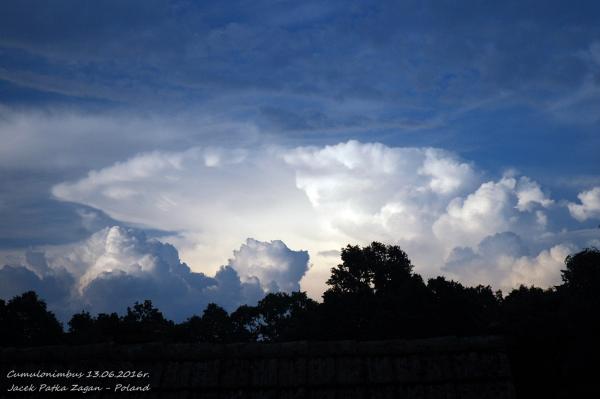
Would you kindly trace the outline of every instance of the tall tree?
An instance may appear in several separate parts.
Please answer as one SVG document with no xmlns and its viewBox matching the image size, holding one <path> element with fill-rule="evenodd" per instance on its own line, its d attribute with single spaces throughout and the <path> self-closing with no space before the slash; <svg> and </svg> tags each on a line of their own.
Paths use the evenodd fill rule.
<svg viewBox="0 0 600 399">
<path fill-rule="evenodd" d="M 0 317 L 3 317 L 2 323 L 6 329 L 4 340 L 4 344 L 19 346 L 32 346 L 54 344 L 59 343 L 63 337 L 62 325 L 58 321 L 53 313 L 47 310 L 45 302 L 39 298 L 35 292 L 30 291 L 14 297 L 4 305 L 0 304 Z"/>
<path fill-rule="evenodd" d="M 301 339 L 307 339 L 311 337 L 316 327 L 314 322 L 314 318 L 318 304 L 307 296 L 305 292 L 293 292 L 290 294 L 279 292 L 277 293 L 270 293 L 263 298 L 257 305 L 259 328 L 259 339 L 267 341 L 287 341 Z"/>
<path fill-rule="evenodd" d="M 427 289 L 420 276 L 412 273 L 413 266 L 406 253 L 397 246 L 374 242 L 367 246 L 363 247 L 349 245 L 341 250 L 342 263 L 331 270 L 331 276 L 327 282 L 330 287 L 323 295 L 324 302 L 321 311 L 321 319 L 327 326 L 324 338 L 340 338 L 371 339 L 415 336 L 424 331 L 424 312 L 429 300 Z"/>
<path fill-rule="evenodd" d="M 214 303 L 209 303 L 203 313 L 200 324 L 200 328 L 201 332 L 200 336 L 202 341 L 207 342 L 230 342 L 232 339 L 234 331 L 234 326 L 230 317 L 227 312 L 221 307 Z"/>
<path fill-rule="evenodd" d="M 405 281 L 411 277 L 413 266 L 407 255 L 399 246 L 387 245 L 377 242 L 372 242 L 369 246 L 363 247 L 349 245 L 342 249 L 341 255 L 342 263 L 331 269 L 331 276 L 327 281 L 330 291 L 344 293 L 386 293 L 399 288 Z"/>
<path fill-rule="evenodd" d="M 122 318 L 121 327 L 123 332 L 122 339 L 128 342 L 141 342 L 167 340 L 172 329 L 173 323 L 167 320 L 159 310 L 155 308 L 150 300 L 146 300 L 142 303 L 136 302 L 132 308 L 128 306 L 126 315 Z"/>
<path fill-rule="evenodd" d="M 95 342 L 99 340 L 100 336 L 97 328 L 96 327 L 96 320 L 86 311 L 82 311 L 82 312 L 74 314 L 68 323 L 69 328 L 68 333 L 69 342 L 77 344 Z"/>
</svg>

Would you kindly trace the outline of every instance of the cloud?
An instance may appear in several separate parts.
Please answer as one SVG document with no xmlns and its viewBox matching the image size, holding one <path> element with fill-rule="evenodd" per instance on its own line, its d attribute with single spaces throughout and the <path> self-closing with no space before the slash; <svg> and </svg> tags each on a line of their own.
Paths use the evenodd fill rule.
<svg viewBox="0 0 600 399">
<path fill-rule="evenodd" d="M 564 269 L 564 259 L 578 248 L 571 244 L 559 244 L 543 250 L 533 256 L 529 254 L 529 249 L 522 237 L 510 232 L 491 235 L 482 240 L 475 248 L 467 247 L 457 247 L 452 250 L 445 263 L 443 270 L 462 281 L 472 285 L 479 284 L 488 285 L 491 280 L 496 282 L 495 288 L 500 288 L 506 291 L 521 285 L 533 285 L 547 287 L 560 284 L 561 278 L 560 270 Z"/>
<path fill-rule="evenodd" d="M 259 135 L 252 124 L 240 123 L 216 116 L 207 116 L 210 112 L 183 112 L 177 115 L 170 114 L 168 118 L 157 114 L 145 115 L 141 112 L 85 112 L 71 108 L 30 109 L 0 105 L 0 177 L 0 221 L 0 248 L 26 248 L 32 245 L 57 244 L 79 241 L 101 228 L 116 225 L 122 225 L 122 221 L 112 219 L 98 209 L 58 200 L 48 195 L 51 187 L 63 181 L 80 178 L 90 171 L 128 159 L 140 153 L 151 152 L 156 148 L 161 148 L 168 153 L 170 149 L 194 147 L 189 143 L 202 142 L 205 146 L 215 148 L 212 152 L 208 148 L 204 153 L 206 165 L 224 161 L 215 144 L 231 139 L 243 145 L 256 141 Z M 107 189 L 107 195 L 118 197 L 133 194 L 125 187 Z M 234 159 L 242 155 L 233 152 L 228 155 Z M 148 165 L 138 165 L 141 170 Z"/>
<path fill-rule="evenodd" d="M 20 2 L 0 5 L 0 34 L 2 65 L 0 69 L 0 167 L 40 180 L 39 172 L 50 169 L 53 173 L 47 185 L 77 179 L 89 169 L 98 169 L 155 149 L 177 152 L 199 145 L 253 145 L 264 142 L 295 145 L 330 144 L 350 138 L 415 146 L 433 145 L 451 149 L 498 168 L 517 163 L 529 165 L 531 152 L 513 150 L 536 148 L 535 164 L 552 163 L 556 170 L 570 170 L 568 178 L 594 170 L 597 144 L 594 126 L 598 100 L 596 24 L 588 7 L 576 10 L 562 4 L 530 24 L 522 8 L 501 3 L 491 10 L 474 7 L 468 18 L 454 6 L 388 2 L 377 5 L 307 2 L 297 5 L 259 1 L 249 4 L 237 1 L 227 5 L 192 2 L 158 2 L 101 2 L 83 10 L 66 1 L 32 7 Z M 589 127 L 579 127 L 576 135 L 589 144 L 583 147 L 568 129 L 553 125 L 550 137 L 532 110 L 544 109 L 554 118 L 564 108 Z M 518 117 L 523 130 L 512 134 L 496 126 Z M 452 190 L 452 181 L 442 179 L 431 181 L 436 190 Z M 578 153 L 577 167 L 573 170 L 572 153 Z M 46 193 L 39 191 L 35 199 L 40 201 Z M 492 157 L 485 148 L 498 149 Z M 128 195 L 123 189 L 112 195 Z"/>
<path fill-rule="evenodd" d="M 595 187 L 587 191 L 579 192 L 578 197 L 581 203 L 580 204 L 569 202 L 567 205 L 571 216 L 581 222 L 594 218 L 600 218 L 600 187 Z"/>
<path fill-rule="evenodd" d="M 74 312 L 84 309 L 94 312 L 121 312 L 136 301 L 149 299 L 169 317 L 180 320 L 193 314 L 199 314 L 209 302 L 215 302 L 230 311 L 242 304 L 254 304 L 269 290 L 288 291 L 298 289 L 298 282 L 307 268 L 308 256 L 305 251 L 292 251 L 280 241 L 268 243 L 250 239 L 237 251 L 227 265 L 222 267 L 212 276 L 194 272 L 180 260 L 177 250 L 171 245 L 147 237 L 140 231 L 116 226 L 98 231 L 85 241 L 73 245 L 50 247 L 44 252 L 27 252 L 23 263 L 16 266 L 4 266 L 0 271 L 0 297 L 8 298 L 28 290 L 35 290 L 48 302 L 50 309 L 56 312 L 65 320 Z M 263 282 L 260 277 L 272 278 Z"/>
<path fill-rule="evenodd" d="M 249 238 L 238 250 L 234 251 L 234 257 L 229 260 L 228 266 L 237 271 L 243 281 L 256 278 L 260 283 L 263 290 L 273 292 L 283 291 L 290 292 L 300 290 L 299 282 L 307 270 L 309 257 L 308 251 L 292 251 L 281 241 L 262 242 Z"/>
<path fill-rule="evenodd" d="M 534 208 L 536 204 L 546 208 L 552 205 L 554 201 L 546 197 L 538 184 L 527 177 L 521 177 L 516 188 L 516 193 L 518 201 L 516 207 L 520 211 L 530 211 Z"/>
<path fill-rule="evenodd" d="M 324 250 L 326 251 L 322 251 L 318 252 L 318 255 L 325 257 L 330 257 L 339 258 L 341 254 L 341 251 L 339 250 Z"/>
<path fill-rule="evenodd" d="M 55 185 L 52 193 L 60 199 L 78 203 L 85 203 L 103 210 L 115 219 L 148 227 L 160 226 L 177 234 L 169 238 L 197 268 L 202 265 L 204 271 L 215 272 L 218 265 L 231 254 L 231 250 L 251 236 L 261 241 L 279 238 L 286 242 L 292 237 L 314 237 L 313 228 L 306 221 L 315 219 L 310 205 L 303 194 L 295 188 L 294 173 L 278 156 L 275 149 L 249 150 L 226 149 L 219 147 L 194 147 L 182 152 L 155 151 L 141 154 L 109 167 L 90 172 L 84 179 Z M 292 245 L 303 248 L 306 241 L 296 239 Z"/>
<path fill-rule="evenodd" d="M 438 149 L 389 147 L 379 143 L 361 143 L 354 140 L 335 145 L 320 147 L 300 147 L 287 152 L 283 156 L 286 163 L 294 168 L 296 175 L 296 186 L 305 193 L 312 205 L 329 226 L 355 239 L 368 240 L 369 235 L 374 239 L 417 240 L 430 234 L 429 225 L 448 200 L 469 190 L 477 182 L 477 174 L 471 165 L 460 160 L 452 154 Z"/>
<path fill-rule="evenodd" d="M 297 262 L 288 257 L 289 263 L 277 261 L 281 254 L 288 256 L 289 252 L 277 240 L 266 245 L 253 240 L 245 243 L 230 261 L 229 266 L 237 270 L 243 282 L 257 277 L 263 290 L 294 289 L 299 280 L 302 288 L 317 296 L 323 291 L 327 270 L 337 262 L 331 251 L 351 243 L 366 244 L 374 240 L 400 245 L 413 258 L 417 272 L 431 277 L 447 269 L 462 247 L 480 256 L 490 244 L 490 238 L 500 233 L 515 234 L 521 243 L 504 251 L 514 257 L 536 255 L 560 245 L 582 245 L 582 240 L 565 238 L 549 229 L 558 210 L 553 199 L 532 179 L 512 173 L 495 180 L 483 179 L 484 173 L 451 152 L 425 147 L 392 147 L 377 143 L 363 143 L 353 140 L 332 145 L 291 147 L 267 147 L 243 150 L 214 147 L 194 147 L 182 152 L 156 152 L 144 153 L 102 169 L 91 171 L 85 178 L 56 185 L 52 191 L 57 198 L 96 207 L 116 219 L 177 231 L 179 235 L 170 237 L 190 264 L 201 265 L 206 273 L 215 262 L 215 253 L 223 259 L 233 247 L 248 237 L 258 237 L 264 242 L 278 236 L 290 246 L 309 250 L 313 267 L 306 270 L 304 258 L 297 253 Z M 499 285 L 518 280 L 514 267 L 490 268 L 496 271 L 487 273 L 491 285 Z M 551 275 L 528 273 L 544 284 L 552 280 Z M 256 259 L 262 260 L 260 270 L 253 267 Z"/>
<path fill-rule="evenodd" d="M 588 76 L 595 74 L 597 45 L 594 5 L 575 10 L 560 5 L 531 23 L 521 23 L 529 17 L 522 7 L 504 3 L 483 9 L 472 6 L 468 18 L 456 6 L 387 2 L 378 4 L 358 3 L 349 8 L 345 2 L 303 2 L 297 5 L 259 1 L 248 4 L 234 0 L 229 5 L 156 1 L 134 2 L 102 2 L 80 11 L 67 0 L 52 5 L 24 6 L 21 2 L 3 5 L 0 14 L 0 45 L 4 54 L 0 77 L 21 89 L 28 88 L 38 95 L 29 101 L 26 90 L 19 100 L 33 103 L 46 93 L 57 93 L 80 104 L 82 97 L 104 100 L 110 104 L 150 107 L 153 111 L 192 105 L 198 110 L 219 102 L 218 112 L 263 121 L 271 131 L 319 130 L 356 127 L 359 120 L 367 133 L 377 126 L 422 124 L 424 120 L 440 120 L 462 109 L 477 107 L 501 93 L 508 94 L 513 102 L 535 105 L 566 96 Z M 66 99 L 55 96 L 45 100 L 58 103 Z M 572 34 L 579 29 L 587 34 Z M 558 18 L 568 14 L 573 18 Z"/>
<path fill-rule="evenodd" d="M 476 245 L 487 236 L 498 232 L 509 231 L 535 231 L 540 232 L 545 227 L 546 219 L 539 213 L 535 214 L 535 224 L 530 224 L 531 217 L 530 212 L 538 207 L 548 207 L 554 202 L 550 199 L 545 197 L 537 184 L 526 177 L 517 178 L 506 176 L 496 182 L 490 181 L 481 184 L 476 191 L 464 197 L 456 197 L 449 202 L 445 213 L 440 216 L 434 223 L 432 228 L 435 235 L 450 245 Z"/>
<path fill-rule="evenodd" d="M 156 152 L 144 153 L 102 169 L 91 171 L 85 178 L 56 185 L 52 190 L 56 198 L 89 205 L 102 210 L 115 219 L 179 232 L 180 238 L 172 238 L 185 257 L 193 264 L 213 265 L 228 254 L 231 248 L 249 236 L 267 240 L 278 237 L 296 247 L 306 248 L 327 266 L 332 261 L 332 257 L 322 256 L 318 252 L 342 247 L 349 242 L 374 240 L 389 241 L 401 240 L 414 242 L 413 251 L 419 257 L 416 247 L 431 237 L 431 225 L 454 196 L 467 193 L 477 185 L 478 174 L 471 165 L 449 152 L 431 148 L 389 147 L 382 144 L 350 141 L 334 145 L 318 147 L 266 147 L 244 151 L 232 149 L 195 147 L 182 152 Z M 208 165 L 206 160 L 217 154 L 220 162 Z"/>
<path fill-rule="evenodd" d="M 29 265 L 4 265 L 0 270 L 0 297 L 8 299 L 27 291 L 34 290 L 45 300 L 52 305 L 52 310 L 59 311 L 63 308 L 68 305 L 71 295 L 71 288 L 74 282 L 73 277 L 63 269 L 58 269 L 50 273 L 40 276 L 28 268 Z"/>
<path fill-rule="evenodd" d="M 212 109 L 208 105 L 203 112 L 185 110 L 167 115 L 158 113 L 147 114 L 142 110 L 95 112 L 68 108 L 32 109 L 7 106 L 0 103 L 0 137 L 4 143 L 0 150 L 0 167 L 12 172 L 16 170 L 43 172 L 49 170 L 56 173 L 75 175 L 126 159 L 136 154 L 160 148 L 166 151 L 192 147 L 199 142 L 209 147 L 223 142 L 223 136 L 245 145 L 255 142 L 260 135 L 253 124 L 234 120 L 230 118 L 211 114 Z"/>
</svg>

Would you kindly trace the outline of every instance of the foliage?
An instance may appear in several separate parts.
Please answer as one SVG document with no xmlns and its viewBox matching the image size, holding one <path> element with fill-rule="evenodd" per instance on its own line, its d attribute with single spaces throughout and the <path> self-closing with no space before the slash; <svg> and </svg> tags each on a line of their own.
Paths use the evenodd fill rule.
<svg viewBox="0 0 600 399">
<path fill-rule="evenodd" d="M 62 326 L 57 320 L 54 314 L 46 309 L 46 303 L 38 298 L 37 293 L 30 291 L 18 296 L 16 296 L 7 302 L 0 301 L 0 336 L 2 343 L 17 346 L 45 345 L 58 343 L 62 340 L 63 334 Z"/>
<path fill-rule="evenodd" d="M 357 294 L 364 293 L 384 293 L 391 292 L 401 287 L 402 283 L 410 278 L 413 267 L 406 253 L 397 246 L 391 246 L 376 242 L 372 242 L 369 246 L 363 248 L 349 245 L 341 251 L 342 263 L 331 270 L 331 276 L 327 282 L 332 292 Z"/>
</svg>

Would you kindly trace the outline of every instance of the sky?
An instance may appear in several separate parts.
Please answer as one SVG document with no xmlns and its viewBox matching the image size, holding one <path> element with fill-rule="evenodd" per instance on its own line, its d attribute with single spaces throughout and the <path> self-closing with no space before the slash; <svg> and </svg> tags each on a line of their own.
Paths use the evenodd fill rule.
<svg viewBox="0 0 600 399">
<path fill-rule="evenodd" d="M 122 311 L 136 300 L 151 299 L 170 317 L 181 320 L 214 301 L 230 311 L 243 303 L 254 303 L 268 292 L 303 290 L 318 301 L 342 247 L 379 241 L 402 246 L 424 278 L 443 275 L 466 284 L 485 284 L 506 292 L 521 284 L 548 287 L 558 284 L 565 256 L 585 247 L 600 246 L 600 7 L 596 1 L 258 1 L 55 1 L 48 3 L 20 0 L 0 3 L 0 299 L 34 288 L 62 318 L 82 309 L 98 312 Z"/>
</svg>

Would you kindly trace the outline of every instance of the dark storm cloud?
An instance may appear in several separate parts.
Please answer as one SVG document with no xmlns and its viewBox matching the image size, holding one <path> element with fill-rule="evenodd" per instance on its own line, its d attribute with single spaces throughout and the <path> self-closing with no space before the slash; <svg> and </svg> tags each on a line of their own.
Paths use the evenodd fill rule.
<svg viewBox="0 0 600 399">
<path fill-rule="evenodd" d="M 36 291 L 40 296 L 56 305 L 60 306 L 70 296 L 70 287 L 73 283 L 72 277 L 67 273 L 63 271 L 59 271 L 55 274 L 40 277 L 26 267 L 5 265 L 0 270 L 0 291 L 3 298 L 11 298 L 24 292 L 32 290 Z"/>
</svg>

